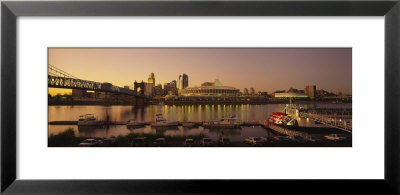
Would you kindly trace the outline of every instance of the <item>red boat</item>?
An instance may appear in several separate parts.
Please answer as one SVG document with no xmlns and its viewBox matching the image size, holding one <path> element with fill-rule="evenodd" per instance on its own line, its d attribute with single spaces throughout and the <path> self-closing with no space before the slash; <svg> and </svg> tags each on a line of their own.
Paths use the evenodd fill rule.
<svg viewBox="0 0 400 195">
<path fill-rule="evenodd" d="M 297 126 L 298 124 L 296 119 L 292 119 L 290 116 L 282 112 L 273 112 L 269 117 L 269 121 L 270 123 L 278 125 Z"/>
</svg>

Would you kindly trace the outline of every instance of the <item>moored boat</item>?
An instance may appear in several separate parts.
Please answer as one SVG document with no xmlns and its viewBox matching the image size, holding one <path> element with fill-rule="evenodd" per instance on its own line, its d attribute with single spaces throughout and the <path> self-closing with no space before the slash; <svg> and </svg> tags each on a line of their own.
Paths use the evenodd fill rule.
<svg viewBox="0 0 400 195">
<path fill-rule="evenodd" d="M 182 126 L 188 128 L 194 128 L 199 126 L 200 124 L 201 123 L 191 122 L 182 122 Z"/>
<path fill-rule="evenodd" d="M 150 125 L 152 126 L 150 127 L 165 127 L 178 126 L 179 124 L 179 122 L 177 121 L 168 121 L 164 118 L 162 114 L 156 114 L 156 121 Z"/>
<path fill-rule="evenodd" d="M 223 118 L 219 120 L 213 120 L 206 122 L 203 123 L 203 127 L 206 128 L 226 128 L 235 129 L 240 128 L 241 124 L 239 121 L 239 118 L 238 118 L 234 116 L 227 118 Z"/>
<path fill-rule="evenodd" d="M 285 113 L 281 112 L 273 112 L 269 117 L 268 119 L 270 123 L 278 125 L 283 125 L 290 126 L 294 125 L 297 126 L 298 124 L 297 120 L 291 117 Z"/>
<path fill-rule="evenodd" d="M 104 123 L 106 122 L 97 120 L 93 114 L 87 114 L 79 116 L 78 125 L 79 126 L 100 126 L 106 124 Z"/>
<path fill-rule="evenodd" d="M 126 124 L 128 127 L 135 127 L 144 126 L 148 123 L 142 121 L 138 121 L 134 119 L 131 119 L 127 121 Z"/>
</svg>

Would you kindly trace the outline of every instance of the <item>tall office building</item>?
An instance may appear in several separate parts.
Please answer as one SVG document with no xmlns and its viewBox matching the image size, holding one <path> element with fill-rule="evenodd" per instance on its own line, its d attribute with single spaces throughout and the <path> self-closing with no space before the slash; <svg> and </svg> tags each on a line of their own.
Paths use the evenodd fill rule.
<svg viewBox="0 0 400 195">
<path fill-rule="evenodd" d="M 184 72 L 183 74 L 179 75 L 179 89 L 184 89 L 188 87 L 188 74 L 187 76 Z"/>
<path fill-rule="evenodd" d="M 149 83 L 153 84 L 153 87 L 155 87 L 155 76 L 153 72 L 149 75 L 148 82 Z"/>
<path fill-rule="evenodd" d="M 177 88 L 177 82 L 178 81 L 175 80 L 171 81 L 170 85 L 174 87 L 175 88 Z"/>
<path fill-rule="evenodd" d="M 249 95 L 249 92 L 247 88 L 244 88 L 243 93 L 243 95 Z"/>
<path fill-rule="evenodd" d="M 316 96 L 316 85 L 307 85 L 305 88 L 305 93 L 309 98 L 314 99 Z"/>
<path fill-rule="evenodd" d="M 253 96 L 255 95 L 255 91 L 254 88 L 250 88 L 249 94 Z"/>
<path fill-rule="evenodd" d="M 155 96 L 159 96 L 159 97 L 164 95 L 164 90 L 163 92 L 162 86 L 163 85 L 159 84 L 155 86 L 154 89 L 154 94 Z"/>
</svg>

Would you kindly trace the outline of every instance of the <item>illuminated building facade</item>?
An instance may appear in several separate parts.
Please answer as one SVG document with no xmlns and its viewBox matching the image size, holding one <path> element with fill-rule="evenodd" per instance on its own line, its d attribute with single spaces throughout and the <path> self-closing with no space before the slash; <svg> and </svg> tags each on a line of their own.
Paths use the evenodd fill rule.
<svg viewBox="0 0 400 195">
<path fill-rule="evenodd" d="M 277 98 L 308 98 L 308 96 L 306 94 L 302 93 L 287 92 L 283 92 L 281 93 L 275 93 L 274 97 Z"/>
<path fill-rule="evenodd" d="M 217 79 L 213 82 L 215 83 L 207 82 L 203 83 L 202 86 L 198 87 L 192 87 L 180 90 L 180 95 L 183 96 L 195 96 L 200 97 L 198 96 L 211 97 L 232 96 L 239 96 L 239 89 L 233 88 L 235 87 L 222 86 L 221 82 Z"/>
<path fill-rule="evenodd" d="M 187 76 L 184 72 L 183 74 L 179 75 L 179 89 L 184 89 L 188 87 L 188 74 Z"/>
<path fill-rule="evenodd" d="M 153 85 L 154 88 L 155 86 L 155 76 L 153 72 L 149 75 L 148 82 L 149 83 Z"/>
<path fill-rule="evenodd" d="M 314 99 L 316 96 L 316 86 L 314 85 L 309 85 L 305 87 L 305 93 L 309 98 Z"/>
</svg>

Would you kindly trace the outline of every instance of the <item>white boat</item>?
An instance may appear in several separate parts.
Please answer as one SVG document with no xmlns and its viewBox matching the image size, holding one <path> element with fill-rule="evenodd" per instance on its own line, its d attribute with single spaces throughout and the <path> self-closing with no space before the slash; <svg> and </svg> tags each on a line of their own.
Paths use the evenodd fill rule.
<svg viewBox="0 0 400 195">
<path fill-rule="evenodd" d="M 239 121 L 239 118 L 238 118 L 234 116 L 227 118 L 223 118 L 220 120 L 214 120 L 207 122 L 203 123 L 203 127 L 208 128 L 240 128 L 241 124 Z"/>
<path fill-rule="evenodd" d="M 95 118 L 93 114 L 87 114 L 79 116 L 78 125 L 79 126 L 99 126 L 104 125 L 104 122 L 103 121 L 99 121 Z"/>
<path fill-rule="evenodd" d="M 131 119 L 127 121 L 126 125 L 129 127 L 144 126 L 146 125 L 146 122 L 138 121 L 135 120 L 135 119 Z"/>
<path fill-rule="evenodd" d="M 150 127 L 165 127 L 178 126 L 179 124 L 179 122 L 177 121 L 168 121 L 164 118 L 162 114 L 156 114 L 156 121 L 150 125 L 152 126 Z"/>
</svg>

